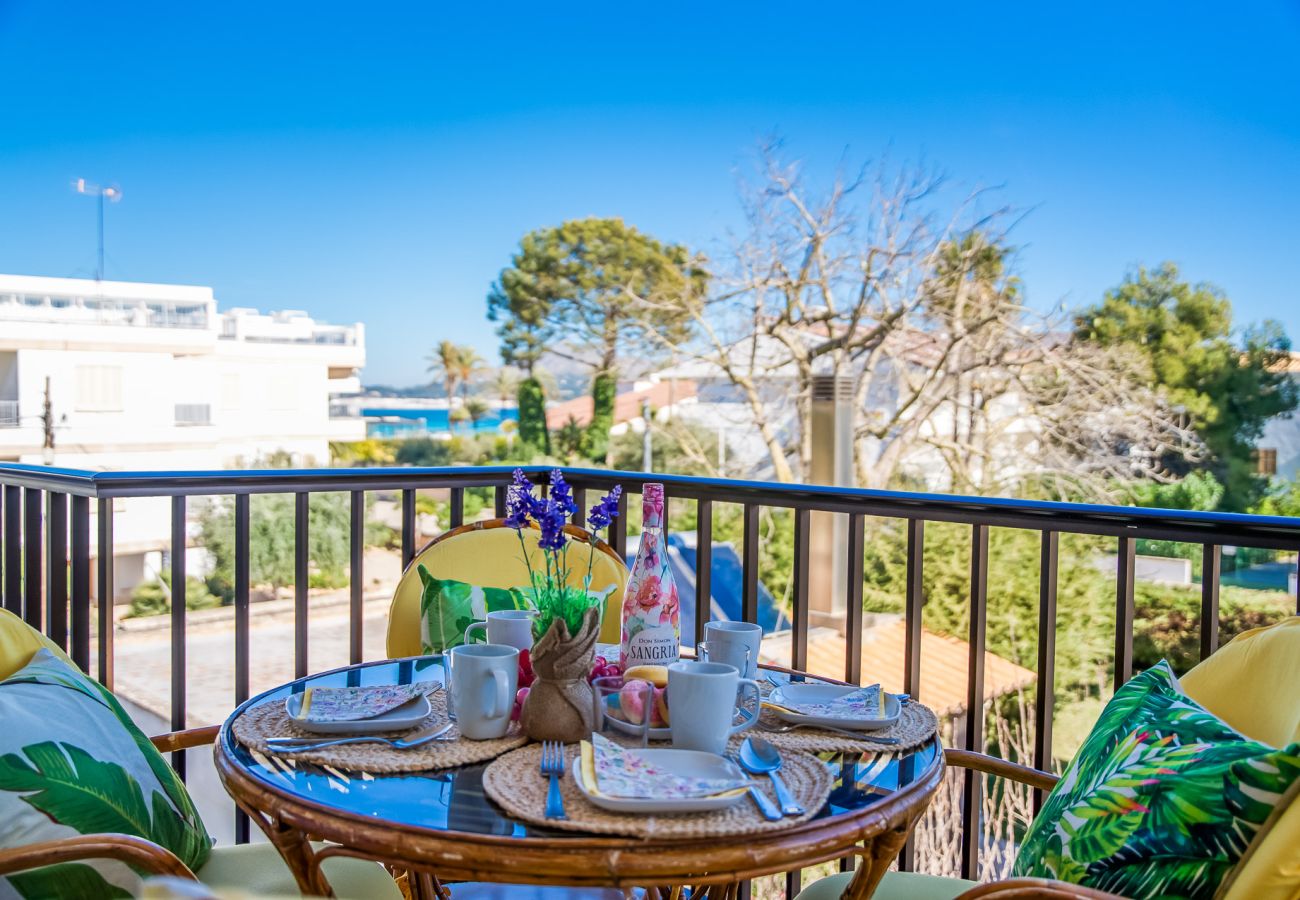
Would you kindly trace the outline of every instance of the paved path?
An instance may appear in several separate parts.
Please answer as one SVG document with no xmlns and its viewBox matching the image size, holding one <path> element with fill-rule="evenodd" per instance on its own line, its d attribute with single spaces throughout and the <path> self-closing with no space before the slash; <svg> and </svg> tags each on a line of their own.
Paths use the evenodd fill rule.
<svg viewBox="0 0 1300 900">
<path fill-rule="evenodd" d="M 232 619 L 188 624 L 186 645 L 187 725 L 191 727 L 222 722 L 234 706 L 234 632 Z M 171 631 L 164 627 L 158 630 L 119 632 L 115 637 L 115 693 L 168 720 L 171 712 Z M 250 623 L 250 690 L 253 695 L 294 679 L 294 618 L 291 610 L 267 616 L 255 616 Z M 307 671 L 317 672 L 348 664 L 349 627 L 347 606 L 332 605 L 309 612 Z M 365 660 L 383 659 L 389 602 L 387 595 L 367 600 L 363 622 L 363 647 Z"/>
<path fill-rule="evenodd" d="M 154 735 L 170 731 L 171 690 L 170 629 L 119 632 L 115 637 L 115 692 L 144 733 Z M 222 723 L 234 706 L 234 646 L 233 621 L 229 619 L 187 626 L 187 727 Z M 294 624 L 292 612 L 254 617 L 250 623 L 250 688 L 253 695 L 294 679 Z M 187 751 L 187 784 L 211 834 L 222 844 L 233 843 L 234 807 L 215 773 L 210 747 Z M 348 607 L 333 605 L 313 611 L 309 620 L 308 670 L 315 672 L 349 664 Z M 366 602 L 363 634 L 366 660 L 385 658 L 384 646 L 390 594 Z M 254 827 L 254 840 L 262 838 Z"/>
</svg>

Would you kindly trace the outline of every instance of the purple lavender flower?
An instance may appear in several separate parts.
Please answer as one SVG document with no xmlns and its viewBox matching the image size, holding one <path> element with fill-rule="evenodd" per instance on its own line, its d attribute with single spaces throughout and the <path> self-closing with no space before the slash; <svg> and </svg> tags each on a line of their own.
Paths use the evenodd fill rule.
<svg viewBox="0 0 1300 900">
<path fill-rule="evenodd" d="M 541 533 L 539 544 L 543 550 L 558 551 L 565 547 L 565 538 L 564 529 L 568 516 L 563 506 L 553 501 L 545 503 L 543 511 L 538 517 Z"/>
<path fill-rule="evenodd" d="M 618 505 L 622 490 L 621 486 L 615 486 L 610 492 L 591 508 L 588 518 L 588 523 L 593 532 L 607 527 L 618 514 Z"/>
<path fill-rule="evenodd" d="M 508 488 L 506 508 L 507 514 L 505 521 L 506 526 L 518 530 L 526 528 L 536 516 L 537 505 L 541 502 L 531 494 L 533 486 L 527 479 L 522 470 L 517 468 L 514 473 L 513 482 Z"/>
<path fill-rule="evenodd" d="M 574 500 L 571 487 L 567 483 L 560 468 L 555 468 L 551 474 L 550 485 L 550 499 L 566 518 L 577 511 L 577 506 Z"/>
</svg>

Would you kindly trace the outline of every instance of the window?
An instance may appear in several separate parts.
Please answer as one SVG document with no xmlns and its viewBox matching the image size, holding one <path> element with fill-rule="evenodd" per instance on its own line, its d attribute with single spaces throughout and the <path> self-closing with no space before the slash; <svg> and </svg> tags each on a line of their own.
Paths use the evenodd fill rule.
<svg viewBox="0 0 1300 900">
<path fill-rule="evenodd" d="M 122 368 L 115 366 L 89 366 L 75 366 L 76 392 L 75 410 L 82 412 L 117 412 L 123 410 L 122 387 Z"/>
<path fill-rule="evenodd" d="M 1271 477 L 1277 475 L 1277 450 L 1274 448 L 1260 448 L 1255 451 L 1256 469 L 1258 474 Z"/>
<path fill-rule="evenodd" d="M 175 425 L 180 426 L 211 425 L 211 409 L 209 404 L 176 404 L 174 409 L 175 415 Z"/>
</svg>

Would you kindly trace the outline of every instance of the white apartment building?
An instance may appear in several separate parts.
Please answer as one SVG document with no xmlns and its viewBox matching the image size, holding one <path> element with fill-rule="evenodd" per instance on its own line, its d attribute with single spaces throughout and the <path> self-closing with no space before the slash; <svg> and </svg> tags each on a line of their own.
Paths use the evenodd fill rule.
<svg viewBox="0 0 1300 900">
<path fill-rule="evenodd" d="M 366 426 L 359 417 L 331 417 L 331 398 L 360 391 L 359 371 L 365 363 L 364 326 L 318 323 L 301 310 L 262 314 L 250 309 L 219 310 L 209 287 L 0 275 L 0 460 L 91 469 L 194 470 L 249 465 L 276 452 L 288 453 L 296 464 L 329 464 L 329 441 L 364 439 Z M 150 555 L 167 545 L 169 510 L 164 501 L 131 501 L 115 520 L 119 588 L 129 589 Z"/>
</svg>

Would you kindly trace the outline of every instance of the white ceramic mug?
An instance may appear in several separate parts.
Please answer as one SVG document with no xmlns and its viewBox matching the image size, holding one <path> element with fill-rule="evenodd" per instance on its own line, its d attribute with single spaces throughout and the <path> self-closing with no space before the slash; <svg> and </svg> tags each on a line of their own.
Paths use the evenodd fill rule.
<svg viewBox="0 0 1300 900">
<path fill-rule="evenodd" d="M 721 641 L 717 642 L 703 641 L 697 645 L 696 659 L 703 661 L 719 663 L 729 665 L 735 668 L 740 675 L 748 670 L 750 653 L 748 647 L 738 641 Z"/>
<path fill-rule="evenodd" d="M 738 621 L 724 621 L 709 621 L 705 626 L 705 640 L 716 658 L 725 653 L 723 645 L 730 644 L 740 645 L 748 649 L 747 664 L 740 674 L 745 678 L 756 678 L 762 636 L 762 628 L 756 624 Z"/>
<path fill-rule="evenodd" d="M 459 732 L 468 739 L 481 740 L 504 737 L 509 727 L 517 686 L 519 649 L 499 644 L 474 644 L 453 647 L 448 653 L 451 675 L 451 697 Z"/>
<path fill-rule="evenodd" d="M 534 641 L 532 631 L 534 612 L 530 610 L 518 609 L 488 611 L 485 621 L 474 622 L 465 629 L 465 643 L 472 643 L 475 635 L 482 637 L 487 643 L 511 646 L 521 650 L 531 650 Z"/>
<path fill-rule="evenodd" d="M 733 725 L 739 691 L 752 690 L 755 710 L 760 707 L 759 687 L 754 680 L 740 678 L 737 668 L 722 663 L 693 661 L 681 661 L 669 665 L 667 694 L 673 747 L 697 750 L 719 754 L 723 752 L 730 736 L 751 727 L 757 717 L 748 717 L 739 724 Z"/>
</svg>

